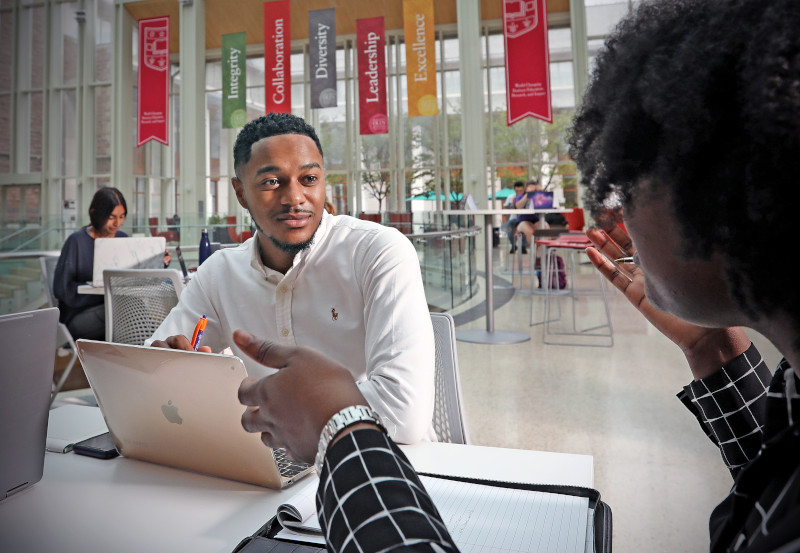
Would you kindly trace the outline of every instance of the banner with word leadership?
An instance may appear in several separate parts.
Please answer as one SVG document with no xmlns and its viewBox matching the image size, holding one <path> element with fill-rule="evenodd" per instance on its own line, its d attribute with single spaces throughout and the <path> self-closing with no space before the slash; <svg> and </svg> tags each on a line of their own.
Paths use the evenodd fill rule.
<svg viewBox="0 0 800 553">
<path fill-rule="evenodd" d="M 137 148 L 153 139 L 168 146 L 169 114 L 169 84 L 170 80 L 169 41 L 169 15 L 151 18 L 138 20 L 138 57 L 139 61 L 137 95 Z"/>
<path fill-rule="evenodd" d="M 548 23 L 546 0 L 503 0 L 503 28 L 505 43 L 505 57 L 507 108 L 507 122 L 509 126 L 525 117 L 530 116 L 552 123 L 551 91 L 550 86 L 548 32 Z"/>
<path fill-rule="evenodd" d="M 290 9 L 290 0 L 281 0 L 264 3 L 264 48 L 265 70 L 265 112 L 291 113 L 291 70 L 290 66 L 291 50 Z"/>
<path fill-rule="evenodd" d="M 356 24 L 359 100 L 360 134 L 364 135 L 388 133 L 387 99 L 386 94 L 385 33 L 384 17 L 357 19 Z"/>
<path fill-rule="evenodd" d="M 337 106 L 336 73 L 336 44 L 335 7 L 317 10 L 309 11 L 309 51 L 311 108 L 316 109 Z"/>
<path fill-rule="evenodd" d="M 435 115 L 438 114 L 437 83 L 436 79 L 434 13 L 433 0 L 404 0 L 403 4 L 406 59 L 406 73 L 408 97 L 408 117 Z"/>
<path fill-rule="evenodd" d="M 223 34 L 221 51 L 222 59 L 222 128 L 239 128 L 244 126 L 247 121 L 246 92 L 246 32 Z"/>
</svg>

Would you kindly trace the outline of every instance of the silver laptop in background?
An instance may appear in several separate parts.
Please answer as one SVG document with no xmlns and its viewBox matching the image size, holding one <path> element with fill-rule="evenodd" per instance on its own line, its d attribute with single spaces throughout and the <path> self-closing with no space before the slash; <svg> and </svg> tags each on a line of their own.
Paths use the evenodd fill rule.
<svg viewBox="0 0 800 553">
<path fill-rule="evenodd" d="M 261 443 L 260 434 L 247 433 L 240 424 L 245 407 L 238 400 L 238 387 L 247 374 L 242 360 L 234 356 L 111 343 L 81 339 L 76 342 L 80 360 L 118 450 L 122 456 L 277 489 L 286 487 L 312 471 L 314 466 L 292 463 L 281 450 L 272 450 Z"/>
<path fill-rule="evenodd" d="M 0 501 L 36 483 L 42 478 L 45 454 L 50 398 L 53 381 L 59 312 L 56 307 L 0 316 L 0 350 L 4 358 L 0 364 L 0 445 Z"/>
<path fill-rule="evenodd" d="M 93 275 L 91 283 L 93 287 L 103 287 L 103 270 L 108 269 L 158 269 L 164 267 L 164 253 L 166 249 L 166 241 L 164 237 L 126 237 L 122 238 L 99 238 L 94 241 Z"/>
</svg>

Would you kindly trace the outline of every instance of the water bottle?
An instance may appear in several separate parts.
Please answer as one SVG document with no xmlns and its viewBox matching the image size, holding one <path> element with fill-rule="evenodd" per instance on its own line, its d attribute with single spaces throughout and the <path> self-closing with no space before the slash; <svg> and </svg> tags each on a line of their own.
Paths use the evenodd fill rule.
<svg viewBox="0 0 800 553">
<path fill-rule="evenodd" d="M 205 227 L 202 231 L 201 238 L 199 246 L 199 263 L 197 264 L 201 264 L 211 255 L 211 249 L 210 242 L 208 234 L 208 231 Z"/>
</svg>

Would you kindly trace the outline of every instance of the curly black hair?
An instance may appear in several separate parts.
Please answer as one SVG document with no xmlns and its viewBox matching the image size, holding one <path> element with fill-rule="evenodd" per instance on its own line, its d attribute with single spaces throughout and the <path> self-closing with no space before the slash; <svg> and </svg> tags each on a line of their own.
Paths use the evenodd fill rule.
<svg viewBox="0 0 800 553">
<path fill-rule="evenodd" d="M 787 255 L 786 245 L 794 236 L 794 220 L 800 196 L 800 4 L 794 0 L 663 0 L 643 2 L 630 17 L 622 20 L 597 57 L 589 86 L 570 130 L 570 152 L 581 173 L 585 204 L 597 222 L 619 217 L 619 206 L 630 211 L 641 182 L 667 193 L 682 231 L 687 255 L 705 257 L 716 251 L 726 260 L 728 281 L 740 306 L 752 316 L 780 309 L 800 315 L 800 292 L 788 285 L 779 260 Z"/>
<path fill-rule="evenodd" d="M 295 134 L 307 136 L 313 140 L 322 156 L 323 150 L 319 139 L 313 127 L 303 119 L 292 114 L 271 112 L 249 122 L 239 132 L 233 148 L 234 160 L 234 169 L 238 175 L 239 169 L 250 160 L 252 145 L 262 139 L 273 136 L 287 134 Z"/>
</svg>

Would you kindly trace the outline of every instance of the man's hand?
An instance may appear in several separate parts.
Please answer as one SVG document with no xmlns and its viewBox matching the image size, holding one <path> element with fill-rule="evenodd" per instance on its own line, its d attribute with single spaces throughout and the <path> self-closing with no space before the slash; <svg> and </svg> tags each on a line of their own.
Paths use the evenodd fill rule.
<svg viewBox="0 0 800 553">
<path fill-rule="evenodd" d="M 164 340 L 156 340 L 151 343 L 151 347 L 157 347 L 190 351 L 194 351 L 190 341 L 186 336 L 180 335 L 173 335 Z M 212 352 L 211 348 L 207 346 L 200 346 L 197 351 L 201 352 L 210 353 Z"/>
<path fill-rule="evenodd" d="M 260 379 L 246 378 L 239 387 L 239 401 L 248 407 L 242 417 L 242 426 L 249 432 L 260 432 L 262 440 L 267 446 L 274 448 L 285 448 L 293 459 L 309 463 L 314 461 L 322 428 L 335 413 L 350 405 L 369 405 L 355 384 L 352 374 L 344 367 L 312 349 L 283 346 L 260 340 L 246 332 L 238 329 L 233 336 L 235 343 L 252 358 L 266 366 L 279 369 L 277 373 Z"/>
<path fill-rule="evenodd" d="M 635 250 L 630 236 L 618 225 L 612 228 L 602 229 L 593 228 L 586 231 L 587 236 L 596 246 L 587 248 L 586 252 L 593 265 L 642 313 L 644 317 L 669 339 L 680 347 L 687 359 L 695 379 L 703 378 L 718 370 L 723 365 L 742 353 L 749 347 L 750 341 L 744 331 L 740 327 L 724 328 L 707 328 L 692 324 L 656 308 L 650 303 L 645 294 L 645 275 L 641 268 L 631 263 L 615 264 L 608 260 L 634 256 Z"/>
</svg>

